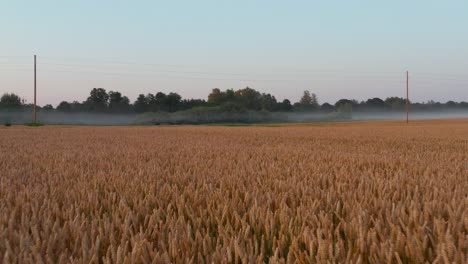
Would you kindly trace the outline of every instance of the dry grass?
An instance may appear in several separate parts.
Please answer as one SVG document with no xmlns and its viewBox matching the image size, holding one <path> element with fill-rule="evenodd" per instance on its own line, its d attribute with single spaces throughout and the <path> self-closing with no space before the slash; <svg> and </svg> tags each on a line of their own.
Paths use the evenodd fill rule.
<svg viewBox="0 0 468 264">
<path fill-rule="evenodd" d="M 30 128 L 22 127 L 0 128 L 0 258 L 3 263 L 187 263 L 259 263 L 269 261 L 273 263 L 359 263 L 425 263 L 468 263 L 468 120 L 415 122 L 408 127 L 398 122 L 377 122 L 303 126 L 299 125 L 279 127 L 52 127 Z"/>
</svg>

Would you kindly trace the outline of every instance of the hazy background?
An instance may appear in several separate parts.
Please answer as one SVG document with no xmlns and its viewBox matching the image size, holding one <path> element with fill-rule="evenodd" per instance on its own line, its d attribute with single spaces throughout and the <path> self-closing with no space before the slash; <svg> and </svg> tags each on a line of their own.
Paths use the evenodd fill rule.
<svg viewBox="0 0 468 264">
<path fill-rule="evenodd" d="M 120 91 L 133 102 L 138 94 L 175 91 L 185 98 L 205 98 L 211 89 L 217 87 L 223 89 L 250 86 L 260 91 L 274 94 L 280 100 L 287 98 L 297 102 L 303 90 L 307 89 L 317 94 L 320 102 L 334 102 L 340 98 L 353 98 L 361 100 L 373 97 L 405 96 L 404 70 L 410 69 L 411 78 L 411 100 L 418 101 L 437 100 L 468 101 L 468 1 L 320 1 L 89 1 L 4 1 L 0 2 L 0 93 L 14 92 L 32 102 L 32 54 L 38 54 L 38 103 L 56 105 L 62 100 L 85 100 L 93 86 Z"/>
</svg>

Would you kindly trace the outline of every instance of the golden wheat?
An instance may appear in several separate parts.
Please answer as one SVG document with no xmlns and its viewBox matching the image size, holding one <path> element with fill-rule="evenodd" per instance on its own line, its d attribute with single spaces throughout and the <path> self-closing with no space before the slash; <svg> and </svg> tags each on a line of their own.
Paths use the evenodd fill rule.
<svg viewBox="0 0 468 264">
<path fill-rule="evenodd" d="M 399 122 L 378 122 L 318 125 L 291 125 L 275 127 L 215 127 L 193 126 L 171 127 L 50 127 L 32 128 L 20 127 L 0 128 L 0 255 L 2 263 L 313 263 L 468 263 L 468 123 L 467 119 L 446 121 L 418 121 L 407 126 Z"/>
</svg>

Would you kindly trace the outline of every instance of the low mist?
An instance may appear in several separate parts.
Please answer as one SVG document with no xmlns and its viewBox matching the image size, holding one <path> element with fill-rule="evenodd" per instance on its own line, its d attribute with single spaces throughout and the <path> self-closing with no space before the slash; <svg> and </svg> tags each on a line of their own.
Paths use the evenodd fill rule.
<svg viewBox="0 0 468 264">
<path fill-rule="evenodd" d="M 187 124 L 236 123 L 244 124 L 253 123 L 275 123 L 298 122 L 325 122 L 348 121 L 383 120 L 406 120 L 406 113 L 402 112 L 378 112 L 370 113 L 364 112 L 342 113 L 337 112 L 327 113 L 293 112 L 243 112 L 237 113 L 209 111 L 182 111 L 180 112 L 170 113 L 162 112 L 138 114 L 118 114 L 96 113 L 74 113 L 52 112 L 37 112 L 37 118 L 39 123 L 51 125 L 164 125 Z M 410 119 L 439 119 L 462 118 L 468 118 L 468 111 L 464 110 L 456 111 L 426 112 L 418 112 L 410 113 Z M 14 124 L 18 125 L 32 122 L 32 112 L 0 112 L 0 124 Z"/>
</svg>

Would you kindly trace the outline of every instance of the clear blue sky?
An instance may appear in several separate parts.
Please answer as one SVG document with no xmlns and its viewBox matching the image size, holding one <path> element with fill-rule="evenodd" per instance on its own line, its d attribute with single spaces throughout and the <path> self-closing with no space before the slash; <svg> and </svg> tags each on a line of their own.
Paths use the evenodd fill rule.
<svg viewBox="0 0 468 264">
<path fill-rule="evenodd" d="M 242 88 L 247 86 L 276 95 L 278 99 L 288 98 L 296 102 L 305 88 L 316 93 L 321 102 L 333 102 L 340 98 L 353 98 L 361 100 L 371 97 L 405 96 L 404 70 L 411 70 L 411 98 L 416 101 L 437 100 L 468 100 L 468 1 L 248 1 L 87 1 L 39 1 L 5 0 L 0 2 L 0 93 L 15 92 L 32 102 L 32 54 L 38 54 L 39 84 L 39 104 L 51 103 L 55 105 L 62 100 L 84 100 L 93 86 L 120 91 L 134 100 L 139 93 L 176 91 L 184 97 L 205 98 L 212 88 Z"/>
</svg>

